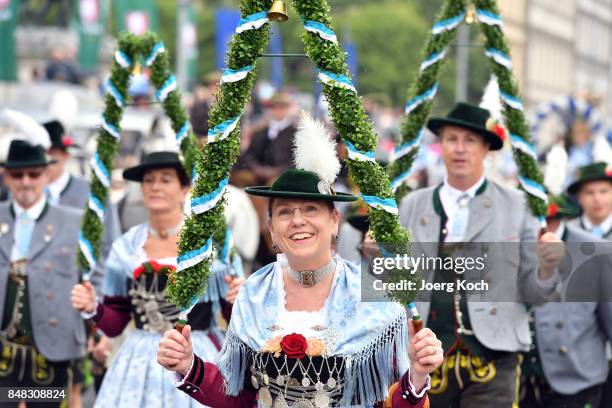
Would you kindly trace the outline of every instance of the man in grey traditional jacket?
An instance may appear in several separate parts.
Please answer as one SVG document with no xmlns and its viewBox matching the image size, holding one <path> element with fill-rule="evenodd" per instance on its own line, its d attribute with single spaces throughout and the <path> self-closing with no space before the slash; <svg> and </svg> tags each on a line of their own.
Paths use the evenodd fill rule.
<svg viewBox="0 0 612 408">
<path fill-rule="evenodd" d="M 10 200 L 0 204 L 0 342 L 2 352 L 0 356 L 0 387 L 20 388 L 29 387 L 58 387 L 66 390 L 64 395 L 67 399 L 70 379 L 70 361 L 84 356 L 86 337 L 81 315 L 73 309 L 70 300 L 70 289 L 80 280 L 80 272 L 76 263 L 76 251 L 82 212 L 62 206 L 56 206 L 49 203 L 45 194 L 45 189 L 48 179 L 46 172 L 49 164 L 43 146 L 23 140 L 12 140 L 7 160 L 0 164 L 4 169 L 5 180 L 10 192 Z M 101 284 L 101 275 L 96 270 L 92 276 L 92 283 Z M 3 406 L 17 406 L 18 400 L 14 405 L 5 402 Z"/>
<path fill-rule="evenodd" d="M 442 340 L 445 351 L 445 362 L 432 376 L 432 387 L 429 393 L 432 407 L 487 408 L 493 406 L 504 408 L 515 407 L 518 402 L 520 352 L 528 350 L 531 343 L 526 302 L 544 302 L 553 293 L 557 275 L 557 267 L 563 255 L 563 243 L 550 232 L 538 238 L 540 223 L 529 211 L 523 192 L 513 189 L 508 189 L 486 179 L 484 173 L 484 161 L 489 151 L 502 149 L 503 143 L 502 134 L 486 109 L 459 102 L 446 118 L 432 118 L 427 127 L 439 136 L 447 175 L 443 184 L 411 192 L 400 205 L 400 223 L 412 231 L 413 255 L 455 260 L 470 258 L 474 260 L 484 259 L 485 270 L 434 268 L 422 271 L 423 280 L 430 284 L 446 285 L 460 280 L 480 284 L 475 290 L 462 290 L 458 283 L 451 292 L 445 290 L 421 291 L 418 308 L 426 323 Z M 547 244 L 536 248 L 538 242 Z"/>
</svg>

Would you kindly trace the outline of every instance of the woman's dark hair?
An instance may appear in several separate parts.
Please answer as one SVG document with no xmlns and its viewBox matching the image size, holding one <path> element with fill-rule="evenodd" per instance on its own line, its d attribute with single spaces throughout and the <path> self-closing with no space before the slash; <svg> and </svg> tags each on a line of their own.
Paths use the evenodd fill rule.
<svg viewBox="0 0 612 408">
<path fill-rule="evenodd" d="M 168 166 L 170 167 L 164 167 L 152 168 L 148 169 L 144 172 L 143 177 L 148 172 L 152 170 L 169 169 L 173 169 L 175 170 L 180 183 L 182 187 L 190 187 L 191 185 L 191 181 L 187 176 L 183 168 L 181 166 L 181 168 L 173 166 Z"/>
<path fill-rule="evenodd" d="M 324 201 L 327 205 L 330 212 L 334 210 L 335 209 L 334 202 L 330 200 L 317 200 L 320 201 Z M 274 198 L 270 198 L 269 200 L 268 207 L 268 214 L 271 219 L 272 216 L 272 210 L 273 206 Z"/>
</svg>

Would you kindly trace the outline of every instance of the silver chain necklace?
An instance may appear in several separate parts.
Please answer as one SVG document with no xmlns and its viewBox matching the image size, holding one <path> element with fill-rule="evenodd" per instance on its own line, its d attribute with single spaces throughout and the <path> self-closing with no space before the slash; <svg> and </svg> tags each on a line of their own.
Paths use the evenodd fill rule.
<svg viewBox="0 0 612 408">
<path fill-rule="evenodd" d="M 320 268 L 313 270 L 296 271 L 289 266 L 288 269 L 288 273 L 290 278 L 299 284 L 304 287 L 311 287 L 320 282 L 324 280 L 331 272 L 335 270 L 336 266 L 336 262 L 332 259 L 327 264 Z"/>
</svg>

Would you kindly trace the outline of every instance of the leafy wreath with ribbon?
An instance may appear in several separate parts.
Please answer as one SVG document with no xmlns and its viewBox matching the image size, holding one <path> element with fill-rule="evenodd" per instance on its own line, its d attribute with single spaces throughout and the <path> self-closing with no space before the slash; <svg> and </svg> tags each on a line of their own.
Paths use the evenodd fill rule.
<svg viewBox="0 0 612 408">
<path fill-rule="evenodd" d="M 255 80 L 254 68 L 269 39 L 270 28 L 267 14 L 272 0 L 241 0 L 241 17 L 230 44 L 227 59 L 227 68 L 223 73 L 217 101 L 210 110 L 208 141 L 196 166 L 202 176 L 197 179 L 191 204 L 193 215 L 187 218 L 181 236 L 177 271 L 170 280 L 167 292 L 170 299 L 181 308 L 183 319 L 204 289 L 210 268 L 211 235 L 223 218 L 223 194 L 227 186 L 230 171 L 239 153 L 239 121 Z M 378 243 L 387 243 L 396 249 L 395 253 L 409 253 L 410 238 L 408 232 L 399 225 L 398 209 L 387 173 L 374 159 L 377 138 L 350 78 L 345 55 L 331 26 L 330 8 L 326 0 L 293 0 L 293 5 L 301 17 L 306 31 L 302 36 L 306 54 L 316 65 L 324 93 L 329 103 L 334 124 L 348 149 L 348 167 L 361 192 L 361 197 L 367 204 L 374 237 Z M 405 303 L 414 301 L 415 291 L 398 291 L 389 294 L 393 299 Z M 416 280 L 416 276 L 396 269 L 391 274 L 391 280 L 397 281 L 401 279 Z"/>
<path fill-rule="evenodd" d="M 181 95 L 177 88 L 177 82 L 169 67 L 168 54 L 163 44 L 154 33 L 148 33 L 142 36 L 136 36 L 132 34 L 123 34 L 118 41 L 118 47 L 115 53 L 110 78 L 106 85 L 105 106 L 97 141 L 97 149 L 89 163 L 92 169 L 91 182 L 91 191 L 80 231 L 78 262 L 84 272 L 82 277 L 87 280 L 98 263 L 104 228 L 104 218 L 108 193 L 111 181 L 111 175 L 120 140 L 120 124 L 128 95 L 129 80 L 136 62 L 142 57 L 144 65 L 151 70 L 151 82 L 156 90 L 155 97 L 161 103 L 166 114 L 170 118 L 172 127 L 176 134 L 176 141 L 182 153 L 184 166 L 188 174 L 193 174 L 194 164 L 198 155 L 197 140 L 192 132 L 187 115 L 181 104 Z"/>
<path fill-rule="evenodd" d="M 394 161 L 389 164 L 388 170 L 392 180 L 392 185 L 398 201 L 408 192 L 407 187 L 404 183 L 410 176 L 412 166 L 417 154 L 434 98 L 438 90 L 438 78 L 450 44 L 456 34 L 456 29 L 465 19 L 467 13 L 473 14 L 485 38 L 485 55 L 489 58 L 492 70 L 499 82 L 500 94 L 506 126 L 509 132 L 514 158 L 518 168 L 520 188 L 527 193 L 528 206 L 544 226 L 547 212 L 547 195 L 543 186 L 543 176 L 537 162 L 536 150 L 532 143 L 529 127 L 525 118 L 524 109 L 513 74 L 508 44 L 503 32 L 503 23 L 500 16 L 496 0 L 446 0 L 424 48 L 422 61 L 416 80 L 408 92 L 408 101 L 405 107 L 405 114 L 401 127 L 401 143 L 394 150 Z"/>
</svg>

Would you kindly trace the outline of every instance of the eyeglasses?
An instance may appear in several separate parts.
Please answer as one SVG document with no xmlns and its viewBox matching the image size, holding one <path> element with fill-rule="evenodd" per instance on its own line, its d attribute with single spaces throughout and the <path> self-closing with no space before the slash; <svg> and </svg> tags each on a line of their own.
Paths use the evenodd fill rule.
<svg viewBox="0 0 612 408">
<path fill-rule="evenodd" d="M 295 210 L 299 210 L 301 215 L 306 218 L 315 218 L 319 216 L 322 212 L 322 208 L 312 204 L 308 204 L 300 207 L 290 207 L 286 206 L 278 207 L 273 211 L 273 216 L 285 221 L 293 218 Z"/>
<path fill-rule="evenodd" d="M 31 179 L 37 179 L 42 175 L 44 171 L 42 170 L 19 171 L 11 171 L 7 170 L 6 173 L 8 176 L 14 179 L 22 179 L 26 175 Z"/>
</svg>

